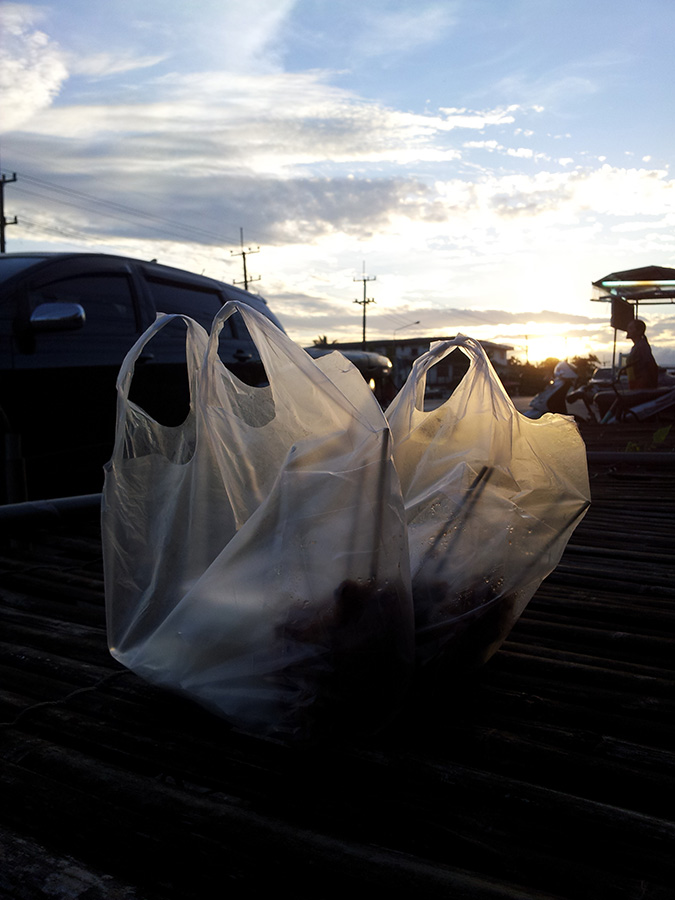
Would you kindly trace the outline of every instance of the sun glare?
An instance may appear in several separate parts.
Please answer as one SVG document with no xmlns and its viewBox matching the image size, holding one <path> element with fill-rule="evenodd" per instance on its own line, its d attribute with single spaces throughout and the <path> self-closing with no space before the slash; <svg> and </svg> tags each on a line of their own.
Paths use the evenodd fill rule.
<svg viewBox="0 0 675 900">
<path fill-rule="evenodd" d="M 561 360 L 570 359 L 575 356 L 587 356 L 589 351 L 585 340 L 575 337 L 567 337 L 558 333 L 533 335 L 527 337 L 524 349 L 524 354 L 529 362 L 536 364 L 549 358 L 553 358 Z"/>
</svg>

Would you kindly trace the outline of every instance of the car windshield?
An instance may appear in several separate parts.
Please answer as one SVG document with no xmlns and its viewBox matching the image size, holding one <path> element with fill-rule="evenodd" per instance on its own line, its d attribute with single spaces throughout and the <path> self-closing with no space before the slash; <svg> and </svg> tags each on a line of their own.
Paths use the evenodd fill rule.
<svg viewBox="0 0 675 900">
<path fill-rule="evenodd" d="M 29 267 L 36 265 L 44 261 L 47 257 L 23 256 L 6 256 L 0 255 L 0 282 L 3 282 L 22 270 Z"/>
</svg>

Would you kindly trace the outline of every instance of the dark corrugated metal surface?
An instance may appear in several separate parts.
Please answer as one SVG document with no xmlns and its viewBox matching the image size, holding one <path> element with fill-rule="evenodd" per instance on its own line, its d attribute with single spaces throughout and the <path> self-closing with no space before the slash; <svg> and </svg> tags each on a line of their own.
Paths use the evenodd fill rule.
<svg viewBox="0 0 675 900">
<path fill-rule="evenodd" d="M 632 455 L 629 463 L 594 455 L 619 448 L 589 436 L 593 506 L 574 536 L 558 569 L 542 586 L 502 649 L 480 673 L 463 682 L 435 683 L 387 731 L 370 740 L 331 748 L 291 749 L 230 731 L 226 723 L 146 684 L 114 663 L 106 648 L 99 535 L 96 520 L 52 518 L 0 550 L 0 895 L 19 899 L 40 897 L 135 900 L 259 896 L 271 889 L 316 898 L 344 895 L 345 889 L 376 889 L 392 897 L 662 899 L 675 896 L 674 736 L 675 599 L 674 594 L 675 468 Z"/>
</svg>

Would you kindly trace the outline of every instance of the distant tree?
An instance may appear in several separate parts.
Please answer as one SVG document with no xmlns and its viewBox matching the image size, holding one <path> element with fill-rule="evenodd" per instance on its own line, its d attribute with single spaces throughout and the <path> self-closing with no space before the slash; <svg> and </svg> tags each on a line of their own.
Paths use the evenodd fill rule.
<svg viewBox="0 0 675 900">
<path fill-rule="evenodd" d="M 319 335 L 318 338 L 314 339 L 313 344 L 314 346 L 323 347 L 329 346 L 329 344 L 334 344 L 338 341 L 335 339 L 329 342 L 326 335 Z"/>
<path fill-rule="evenodd" d="M 512 357 L 508 359 L 505 378 L 511 384 L 516 383 L 518 393 L 524 396 L 534 395 L 540 392 L 543 388 L 547 380 L 545 372 L 538 367 L 528 362 L 523 362 L 516 358 Z"/>
<path fill-rule="evenodd" d="M 599 358 L 593 354 L 584 357 L 580 356 L 575 356 L 569 361 L 571 366 L 575 369 L 582 383 L 587 383 L 595 370 L 600 364 Z"/>
<path fill-rule="evenodd" d="M 545 388 L 552 379 L 555 368 L 559 361 L 556 357 L 550 357 L 545 360 L 534 365 L 528 362 L 523 362 L 515 358 L 509 358 L 505 375 L 503 380 L 510 386 L 517 385 L 518 393 L 524 396 L 535 395 Z M 576 356 L 569 360 L 569 364 L 576 370 L 582 383 L 587 382 L 600 361 L 595 355 L 589 353 L 588 357 Z"/>
<path fill-rule="evenodd" d="M 541 374 L 545 385 L 552 380 L 555 368 L 560 361 L 558 358 L 553 357 L 549 357 L 536 365 Z"/>
</svg>

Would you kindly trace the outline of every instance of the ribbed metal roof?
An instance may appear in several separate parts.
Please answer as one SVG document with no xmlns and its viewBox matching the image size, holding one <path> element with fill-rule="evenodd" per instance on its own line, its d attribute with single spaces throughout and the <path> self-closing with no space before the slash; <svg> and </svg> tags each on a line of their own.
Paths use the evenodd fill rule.
<svg viewBox="0 0 675 900">
<path fill-rule="evenodd" d="M 1 547 L 0 564 L 0 896 L 140 900 L 265 896 L 270 889 L 316 899 L 378 889 L 389 897 L 670 900 L 675 893 L 675 590 L 675 471 L 672 450 L 644 456 L 650 436 L 642 428 L 643 451 L 625 455 L 597 430 L 588 438 L 593 503 L 555 572 L 545 581 L 500 651 L 478 674 L 460 681 L 434 684 L 377 737 L 332 747 L 290 748 L 234 732 L 225 723 L 187 702 L 146 684 L 112 660 L 106 646 L 100 542 L 96 517 L 82 508 L 44 516 Z"/>
</svg>

